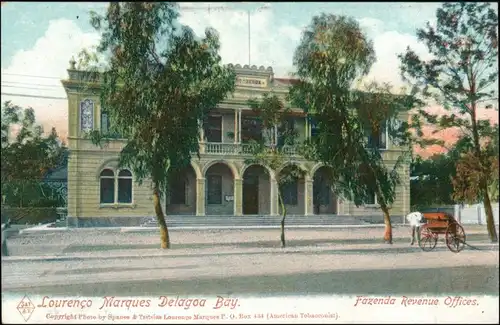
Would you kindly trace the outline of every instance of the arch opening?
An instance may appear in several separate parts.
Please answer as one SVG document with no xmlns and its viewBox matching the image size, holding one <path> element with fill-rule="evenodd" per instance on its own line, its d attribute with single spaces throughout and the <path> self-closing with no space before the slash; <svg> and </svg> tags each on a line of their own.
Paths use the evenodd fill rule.
<svg viewBox="0 0 500 325">
<path fill-rule="evenodd" d="M 166 208 L 165 208 L 167 215 L 196 215 L 196 199 L 197 195 L 196 182 L 196 173 L 192 165 L 188 165 L 173 175 L 168 185 L 168 189 L 165 204 L 166 202 Z"/>
<path fill-rule="evenodd" d="M 332 188 L 333 181 L 331 174 L 327 166 L 320 166 L 315 172 L 313 176 L 313 212 L 315 215 L 334 214 L 338 214 L 338 200 L 337 196 L 333 193 Z"/>
<path fill-rule="evenodd" d="M 206 215 L 234 215 L 234 176 L 232 168 L 223 162 L 217 162 L 207 168 L 205 174 L 206 182 L 205 207 Z"/>
<path fill-rule="evenodd" d="M 305 215 L 305 173 L 298 165 L 290 164 L 281 169 L 278 175 L 280 192 L 282 196 L 284 205 L 288 215 Z M 280 205 L 279 207 L 279 212 L 282 213 Z"/>
<path fill-rule="evenodd" d="M 269 215 L 271 211 L 271 183 L 269 174 L 264 166 L 256 164 L 254 164 L 245 169 L 243 176 L 243 191 L 242 195 L 243 199 L 243 215 Z"/>
</svg>

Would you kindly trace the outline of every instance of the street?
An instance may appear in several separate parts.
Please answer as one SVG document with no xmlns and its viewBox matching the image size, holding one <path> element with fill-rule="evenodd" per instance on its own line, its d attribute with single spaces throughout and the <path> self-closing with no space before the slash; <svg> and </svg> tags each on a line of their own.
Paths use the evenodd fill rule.
<svg viewBox="0 0 500 325">
<path fill-rule="evenodd" d="M 458 254 L 451 253 L 441 241 L 433 252 L 423 252 L 416 246 L 409 246 L 406 229 L 395 230 L 395 245 L 386 245 L 374 240 L 381 229 L 358 230 L 332 229 L 327 231 L 311 230 L 288 230 L 289 246 L 284 249 L 280 248 L 276 230 L 181 231 L 172 233 L 172 238 L 177 241 L 171 250 L 163 251 L 154 246 L 158 239 L 156 233 L 143 233 L 135 234 L 119 233 L 103 235 L 98 237 L 82 233 L 50 235 L 30 234 L 9 239 L 9 249 L 19 253 L 21 245 L 28 251 L 30 246 L 52 248 L 52 258 L 25 257 L 15 260 L 16 256 L 2 259 L 2 293 L 66 295 L 154 295 L 237 294 L 241 295 L 343 294 L 461 294 L 498 295 L 499 274 L 498 263 L 498 247 L 479 246 L 474 249 L 468 248 Z M 473 238 L 482 234 L 470 234 Z"/>
</svg>

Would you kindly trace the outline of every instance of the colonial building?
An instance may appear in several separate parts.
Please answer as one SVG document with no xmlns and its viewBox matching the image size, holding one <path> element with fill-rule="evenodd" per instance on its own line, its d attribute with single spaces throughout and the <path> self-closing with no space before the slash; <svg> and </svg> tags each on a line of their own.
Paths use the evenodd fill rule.
<svg viewBox="0 0 500 325">
<path fill-rule="evenodd" d="M 202 217 L 229 215 L 235 218 L 244 215 L 278 215 L 278 204 L 276 176 L 281 170 L 270 170 L 268 166 L 245 164 L 246 159 L 250 157 L 247 140 L 262 136 L 261 127 L 246 102 L 272 90 L 285 100 L 291 80 L 274 78 L 272 68 L 232 65 L 237 75 L 236 91 L 215 108 L 200 130 L 200 159 L 194 156 L 190 166 L 171 183 L 171 195 L 162 202 L 167 215 L 190 215 Z M 71 152 L 68 165 L 68 219 L 71 224 L 81 226 L 113 224 L 139 225 L 147 218 L 154 216 L 151 188 L 147 181 L 138 186 L 131 170 L 117 167 L 119 153 L 124 144 L 124 140 L 112 140 L 102 148 L 94 145 L 83 136 L 85 132 L 98 129 L 105 131 L 109 124 L 106 112 L 100 106 L 97 84 L 87 83 L 89 72 L 76 70 L 73 64 L 68 71 L 69 78 L 62 81 L 68 96 L 68 114 L 69 128 L 68 145 Z M 370 203 L 359 207 L 332 194 L 325 176 L 325 167 L 320 164 L 302 159 L 296 153 L 296 147 L 288 146 L 287 150 L 294 164 L 303 169 L 305 176 L 281 189 L 288 214 L 307 217 L 314 215 L 361 216 L 380 221 L 382 217 L 375 195 Z M 287 126 L 297 131 L 301 140 L 315 135 L 316 129 L 314 124 L 301 110 L 293 108 Z M 404 180 L 395 203 L 392 208 L 392 214 L 400 216 L 406 214 L 409 208 L 409 166 L 404 166 L 401 171 Z M 383 132 L 378 142 L 386 160 L 389 164 L 397 159 L 401 149 L 388 142 L 387 132 Z"/>
</svg>

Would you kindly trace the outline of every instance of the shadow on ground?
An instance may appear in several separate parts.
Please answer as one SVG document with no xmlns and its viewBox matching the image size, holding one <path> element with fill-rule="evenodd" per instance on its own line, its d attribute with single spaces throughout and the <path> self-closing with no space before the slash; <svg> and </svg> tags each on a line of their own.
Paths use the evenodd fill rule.
<svg viewBox="0 0 500 325">
<path fill-rule="evenodd" d="M 218 243 L 172 243 L 172 249 L 200 249 L 212 247 L 263 248 L 276 248 L 281 246 L 279 240 L 268 240 L 266 241 L 254 241 Z M 70 245 L 63 249 L 63 253 L 93 252 L 96 251 L 123 250 L 146 249 L 152 249 L 160 247 L 158 242 L 154 244 L 126 244 L 104 245 Z M 370 238 L 364 239 L 321 239 L 293 240 L 287 241 L 287 247 L 322 246 L 320 245 L 335 244 L 349 245 L 364 244 L 379 244 L 384 242 L 380 239 Z M 472 235 L 468 237 L 468 241 L 488 241 L 488 235 Z M 405 238 L 394 238 L 394 244 L 409 243 L 409 239 Z"/>
<path fill-rule="evenodd" d="M 76 274 L 93 274 L 113 272 L 121 272 L 138 271 L 136 272 L 145 271 L 170 269 L 180 269 L 180 270 L 200 268 L 200 265 L 183 265 L 179 266 L 157 267 L 113 267 L 91 268 L 83 268 L 63 270 L 51 272 L 52 271 L 47 271 L 43 273 L 39 276 L 42 277 L 50 273 L 55 275 Z"/>
<path fill-rule="evenodd" d="M 97 275 L 95 283 L 45 286 L 34 286 L 29 289 L 29 294 L 70 295 L 91 296 L 128 295 L 140 296 L 163 295 L 233 295 L 292 295 L 323 294 L 354 295 L 358 294 L 369 295 L 391 295 L 413 294 L 448 295 L 464 294 L 493 295 L 498 296 L 499 276 L 498 266 L 488 266 L 451 267 L 422 269 L 351 270 L 301 273 L 285 275 L 247 276 L 224 277 L 222 273 L 220 278 L 144 280 L 138 279 L 134 281 L 127 280 L 122 282 L 100 282 Z M 27 288 L 21 289 L 11 288 L 3 291 L 3 294 L 25 292 Z"/>
<path fill-rule="evenodd" d="M 385 248 L 376 248 L 372 249 L 368 248 L 350 249 L 332 249 L 304 251 L 285 250 L 281 250 L 266 252 L 226 252 L 222 254 L 214 253 L 207 253 L 203 252 L 197 253 L 187 253 L 183 254 L 175 253 L 175 250 L 162 251 L 166 254 L 155 256 L 155 258 L 177 258 L 199 256 L 213 257 L 220 256 L 233 256 L 256 255 L 268 254 L 273 255 L 278 255 L 287 254 L 291 255 L 295 254 L 312 255 L 355 255 L 364 254 L 368 255 L 377 254 L 407 254 L 422 253 L 421 249 L 415 246 L 411 247 L 403 248 L 393 248 L 389 247 Z M 484 246 L 486 247 L 474 248 L 472 250 L 483 251 L 489 251 L 498 250 L 498 246 Z M 450 251 L 443 243 L 443 247 L 436 247 L 432 252 L 425 252 L 425 254 L 431 254 L 446 251 Z M 67 256 L 69 261 L 78 260 L 84 260 L 85 258 Z M 51 259 L 44 259 L 43 262 L 49 262 L 60 261 L 62 258 L 55 258 Z M 112 259 L 129 259 L 131 256 L 113 256 Z M 473 248 L 466 248 L 463 250 L 470 250 Z M 16 263 L 23 262 L 21 261 L 16 261 Z M 451 252 L 450 252 L 450 254 L 456 254 Z M 31 262 L 27 260 L 26 262 Z"/>
</svg>

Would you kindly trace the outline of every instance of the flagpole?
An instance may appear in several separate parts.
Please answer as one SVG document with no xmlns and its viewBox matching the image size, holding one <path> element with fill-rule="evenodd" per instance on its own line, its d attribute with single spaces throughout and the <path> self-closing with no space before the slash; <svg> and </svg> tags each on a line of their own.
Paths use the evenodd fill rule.
<svg viewBox="0 0 500 325">
<path fill-rule="evenodd" d="M 250 18 L 250 10 L 247 11 L 248 17 L 248 64 L 250 67 L 251 61 L 251 35 Z"/>
</svg>

